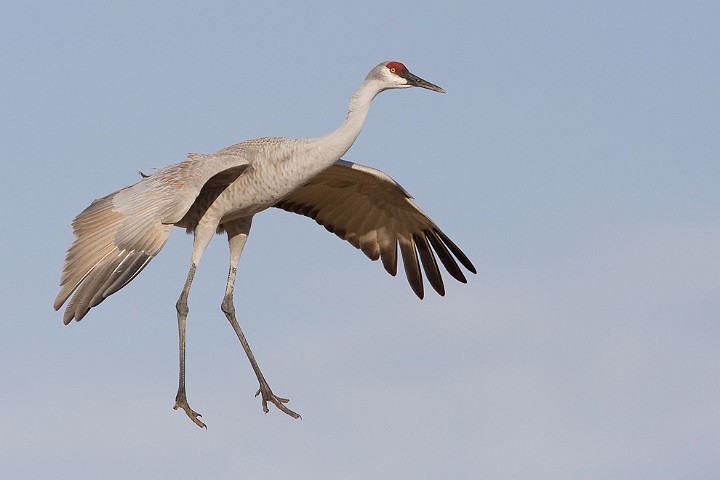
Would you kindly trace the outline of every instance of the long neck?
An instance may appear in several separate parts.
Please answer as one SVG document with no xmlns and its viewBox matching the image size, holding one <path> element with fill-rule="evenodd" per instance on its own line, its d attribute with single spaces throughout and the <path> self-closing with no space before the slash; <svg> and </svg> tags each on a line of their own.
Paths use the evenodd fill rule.
<svg viewBox="0 0 720 480">
<path fill-rule="evenodd" d="M 347 152 L 359 135 L 365 122 L 372 101 L 375 97 L 381 91 L 374 82 L 365 80 L 352 97 L 350 101 L 347 117 L 340 127 L 333 132 L 325 136 L 316 139 L 333 158 L 328 160 L 331 164 Z"/>
</svg>

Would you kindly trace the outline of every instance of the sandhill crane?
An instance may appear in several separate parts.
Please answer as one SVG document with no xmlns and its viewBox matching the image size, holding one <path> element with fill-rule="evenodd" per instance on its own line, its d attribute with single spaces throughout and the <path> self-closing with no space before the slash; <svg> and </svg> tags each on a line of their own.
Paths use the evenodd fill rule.
<svg viewBox="0 0 720 480">
<path fill-rule="evenodd" d="M 384 62 L 371 70 L 350 101 L 347 117 L 340 127 L 326 136 L 308 139 L 262 138 L 246 141 L 207 155 L 190 154 L 184 162 L 162 168 L 133 185 L 96 200 L 73 220 L 73 230 L 76 238 L 67 253 L 61 278 L 61 288 L 53 305 L 56 311 L 71 297 L 64 314 L 64 323 L 79 321 L 94 307 L 129 283 L 162 249 L 174 225 L 195 234 L 189 272 L 176 305 L 179 337 L 179 382 L 174 409 L 182 408 L 191 420 L 200 427 L 206 426 L 188 404 L 185 385 L 185 335 L 188 310 L 187 300 L 196 269 L 214 232 L 227 234 L 230 251 L 230 269 L 221 307 L 240 341 L 258 380 L 263 412 L 268 413 L 268 401 L 293 418 L 300 417 L 285 405 L 289 400 L 275 395 L 264 378 L 235 316 L 233 293 L 238 264 L 250 230 L 253 216 L 272 206 L 307 216 L 359 249 L 372 260 L 380 259 L 387 272 L 394 276 L 397 271 L 397 250 L 399 246 L 407 279 L 415 294 L 422 299 L 424 295 L 421 264 L 431 286 L 442 296 L 445 292 L 436 256 L 452 277 L 466 284 L 466 279 L 455 258 L 470 272 L 476 273 L 475 268 L 463 252 L 412 202 L 409 194 L 389 176 L 378 170 L 341 159 L 359 135 L 373 98 L 383 90 L 417 87 L 443 93 L 443 89 L 412 74 L 400 62 Z"/>
</svg>

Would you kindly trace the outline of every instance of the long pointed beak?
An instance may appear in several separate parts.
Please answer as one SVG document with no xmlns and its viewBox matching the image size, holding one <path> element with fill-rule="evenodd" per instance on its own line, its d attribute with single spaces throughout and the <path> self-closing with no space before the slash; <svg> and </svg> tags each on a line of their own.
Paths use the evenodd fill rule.
<svg viewBox="0 0 720 480">
<path fill-rule="evenodd" d="M 421 78 L 409 72 L 408 71 L 404 77 L 407 81 L 410 86 L 420 87 L 437 92 L 442 93 L 447 93 L 444 89 Z"/>
</svg>

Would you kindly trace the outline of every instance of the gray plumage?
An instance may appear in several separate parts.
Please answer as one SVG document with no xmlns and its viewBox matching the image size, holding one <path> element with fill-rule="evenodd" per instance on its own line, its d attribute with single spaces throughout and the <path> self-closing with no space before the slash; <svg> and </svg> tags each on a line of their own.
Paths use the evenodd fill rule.
<svg viewBox="0 0 720 480">
<path fill-rule="evenodd" d="M 187 299 L 196 268 L 209 241 L 215 233 L 227 233 L 230 247 L 230 272 L 222 308 L 241 342 L 259 381 L 264 412 L 268 401 L 292 417 L 300 417 L 284 405 L 288 400 L 275 396 L 262 375 L 236 319 L 232 299 L 237 265 L 249 233 L 253 215 L 272 206 L 310 217 L 360 250 L 372 260 L 380 259 L 387 273 L 396 275 L 399 249 L 407 279 L 418 297 L 423 299 L 424 291 L 421 266 L 428 281 L 437 293 L 444 296 L 445 290 L 437 258 L 455 280 L 465 283 L 466 279 L 458 263 L 473 273 L 477 273 L 469 259 L 412 201 L 410 195 L 394 180 L 378 170 L 339 159 L 358 137 L 373 98 L 383 90 L 416 86 L 440 92 L 444 90 L 412 74 L 399 62 L 384 62 L 373 69 L 351 99 L 347 118 L 337 130 L 323 137 L 308 139 L 264 138 L 246 141 L 208 155 L 192 154 L 183 162 L 160 169 L 133 185 L 96 200 L 74 219 L 73 228 L 76 239 L 68 250 L 61 278 L 61 288 L 53 306 L 57 310 L 67 303 L 63 319 L 65 324 L 82 319 L 91 309 L 132 281 L 162 249 L 173 226 L 184 228 L 195 236 L 189 274 L 177 305 L 180 347 L 180 379 L 175 408 L 182 408 L 197 425 L 204 427 L 199 414 L 189 408 L 185 391 L 185 327 L 188 310 Z"/>
</svg>

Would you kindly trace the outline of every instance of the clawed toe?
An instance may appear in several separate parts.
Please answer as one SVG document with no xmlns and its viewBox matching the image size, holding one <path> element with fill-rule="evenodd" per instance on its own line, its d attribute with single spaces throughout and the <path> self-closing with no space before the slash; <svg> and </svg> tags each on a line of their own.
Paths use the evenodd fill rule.
<svg viewBox="0 0 720 480">
<path fill-rule="evenodd" d="M 256 392 L 255 397 L 262 395 L 262 407 L 264 413 L 268 413 L 269 410 L 267 405 L 268 401 L 275 405 L 279 410 L 295 419 L 301 419 L 300 415 L 286 407 L 284 404 L 289 402 L 289 399 L 277 397 L 267 385 L 261 385 L 260 389 Z"/>
<path fill-rule="evenodd" d="M 173 407 L 174 410 L 177 410 L 178 408 L 182 408 L 190 419 L 197 425 L 202 428 L 207 429 L 206 425 L 199 419 L 202 415 L 196 412 L 190 408 L 186 398 L 184 397 L 177 397 L 175 405 Z"/>
</svg>

